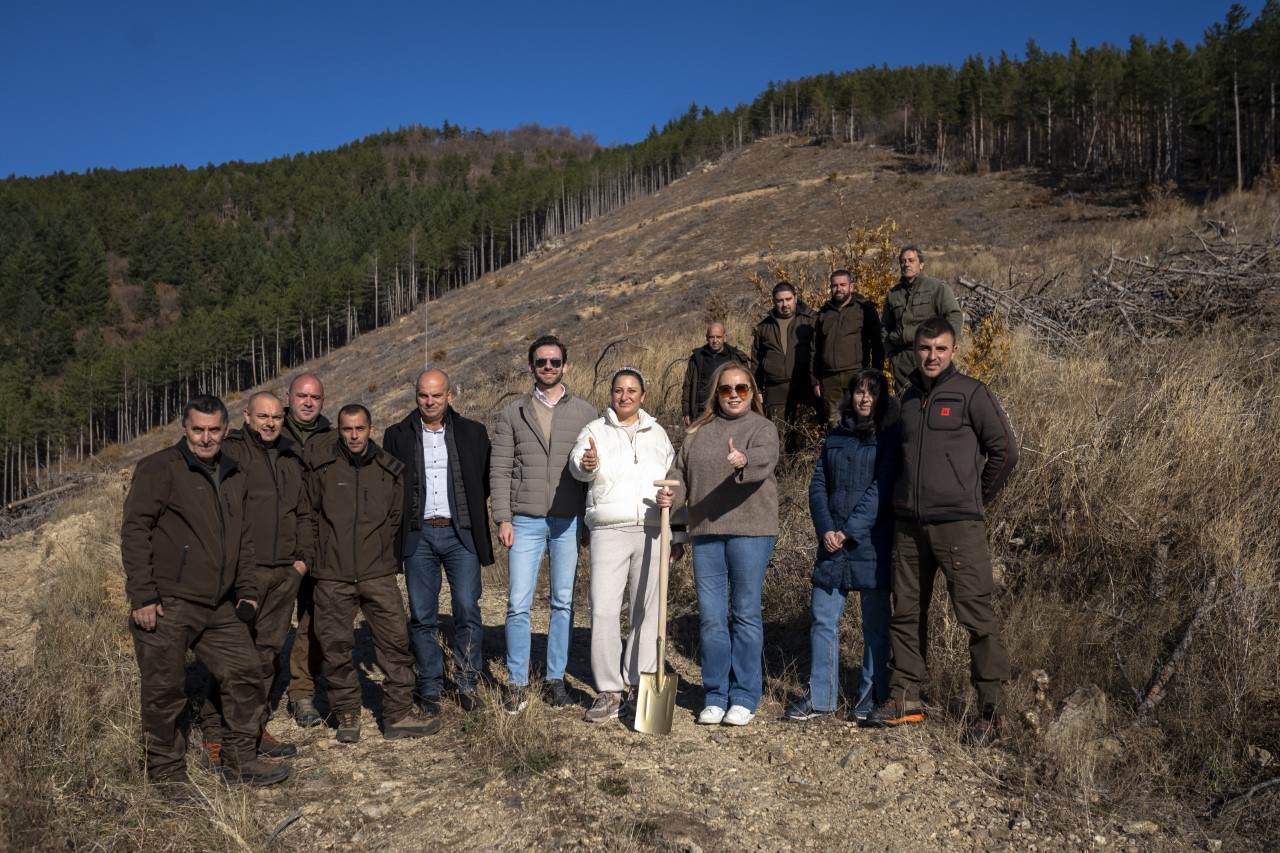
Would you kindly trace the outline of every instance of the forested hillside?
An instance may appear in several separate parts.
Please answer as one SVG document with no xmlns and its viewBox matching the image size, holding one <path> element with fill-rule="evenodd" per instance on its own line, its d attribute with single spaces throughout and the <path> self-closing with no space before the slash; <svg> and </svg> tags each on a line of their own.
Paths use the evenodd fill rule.
<svg viewBox="0 0 1280 853">
<path fill-rule="evenodd" d="M 823 140 L 893 146 L 935 169 L 988 171 L 1028 167 L 1111 186 L 1152 182 L 1201 195 L 1245 185 L 1271 173 L 1277 156 L 1276 78 L 1280 70 L 1280 2 L 1269 0 L 1254 21 L 1237 5 L 1193 47 L 1134 37 L 1126 48 L 1106 44 L 1057 54 L 1028 43 L 1024 57 L 971 57 L 959 67 L 869 68 L 770 85 L 754 102 L 718 112 L 696 106 L 634 145 L 605 148 L 569 131 L 527 127 L 505 132 L 417 126 L 385 132 L 333 151 L 248 163 L 93 172 L 0 182 L 0 496 L 8 500 L 48 484 L 65 463 L 166 421 L 196 388 L 220 394 L 261 381 L 396 318 L 420 302 L 505 265 L 599 214 L 661 188 L 701 162 L 771 134 L 804 134 Z"/>
</svg>

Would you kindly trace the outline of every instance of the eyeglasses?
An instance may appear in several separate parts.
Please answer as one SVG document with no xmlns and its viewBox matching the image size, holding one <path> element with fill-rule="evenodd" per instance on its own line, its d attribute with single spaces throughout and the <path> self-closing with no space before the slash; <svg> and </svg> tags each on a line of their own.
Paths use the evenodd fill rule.
<svg viewBox="0 0 1280 853">
<path fill-rule="evenodd" d="M 718 386 L 717 390 L 718 394 L 721 399 L 726 399 L 735 394 L 739 397 L 745 397 L 750 393 L 751 389 L 749 385 L 745 383 L 740 383 L 732 386 L 727 384 Z"/>
<path fill-rule="evenodd" d="M 552 368 L 560 368 L 564 361 L 560 358 L 537 358 L 533 360 L 535 368 L 541 368 L 545 367 L 549 364 Z"/>
</svg>

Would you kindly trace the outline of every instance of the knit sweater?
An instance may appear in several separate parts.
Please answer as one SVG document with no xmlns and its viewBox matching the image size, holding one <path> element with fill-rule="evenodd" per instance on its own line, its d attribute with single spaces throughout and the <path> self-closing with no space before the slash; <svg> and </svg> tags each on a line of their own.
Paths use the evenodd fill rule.
<svg viewBox="0 0 1280 853">
<path fill-rule="evenodd" d="M 750 410 L 737 418 L 717 417 L 687 435 L 666 477 L 680 482 L 675 491 L 673 507 L 687 506 L 688 531 L 691 536 L 723 535 L 774 536 L 778 534 L 778 494 L 775 470 L 779 453 L 778 432 L 772 421 Z M 748 458 L 744 469 L 736 470 L 728 463 L 729 439 Z"/>
</svg>

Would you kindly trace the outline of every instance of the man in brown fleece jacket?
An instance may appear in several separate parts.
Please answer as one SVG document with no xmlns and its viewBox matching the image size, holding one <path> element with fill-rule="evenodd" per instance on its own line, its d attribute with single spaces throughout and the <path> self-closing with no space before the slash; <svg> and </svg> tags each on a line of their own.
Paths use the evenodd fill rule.
<svg viewBox="0 0 1280 853">
<path fill-rule="evenodd" d="M 373 635 L 377 663 L 384 673 L 383 732 L 386 739 L 427 736 L 440 730 L 440 720 L 424 720 L 411 705 L 415 677 L 402 595 L 396 576 L 395 542 L 403 511 L 403 464 L 377 446 L 371 439 L 371 415 L 363 405 L 349 404 L 338 411 L 339 440 L 310 459 L 309 488 L 316 528 L 315 621 L 332 708 L 338 722 L 336 740 L 354 744 L 360 737 L 361 690 L 352 658 L 354 639 L 352 627 L 357 610 L 362 610 Z"/>
<path fill-rule="evenodd" d="M 893 502 L 896 518 L 892 557 L 893 611 L 890 624 L 892 654 L 889 698 L 869 715 L 867 725 L 894 725 L 924 721 L 919 689 L 926 675 L 928 608 L 937 571 L 944 573 L 957 622 L 970 634 L 971 680 L 978 694 L 979 714 L 965 737 L 970 743 L 985 743 L 998 736 L 1006 699 L 1004 685 L 1010 674 L 1009 656 L 1000 638 L 1000 623 L 992 603 L 994 580 L 982 509 L 1006 482 L 1018 459 L 1018 447 L 1006 414 L 985 384 L 958 372 L 952 363 L 957 335 L 946 318 L 936 316 L 921 322 L 915 337 L 916 370 L 911 373 L 911 386 L 901 399 L 902 465 L 895 487 Z"/>
<path fill-rule="evenodd" d="M 203 395 L 189 401 L 182 412 L 183 437 L 174 445 L 139 461 L 125 502 L 121 531 L 121 554 L 132 611 L 130 621 L 141 680 L 141 716 L 148 777 L 163 795 L 177 802 L 201 801 L 200 792 L 191 785 L 185 767 L 186 737 L 177 722 L 188 701 L 185 690 L 186 651 L 190 648 L 219 682 L 224 718 L 224 780 L 266 786 L 289 777 L 288 765 L 263 761 L 256 756 L 260 712 L 264 702 L 259 661 L 248 629 L 236 612 L 251 616 L 257 607 L 255 557 L 246 519 L 247 479 L 236 462 L 220 452 L 227 421 L 227 410 L 219 398 Z"/>
</svg>

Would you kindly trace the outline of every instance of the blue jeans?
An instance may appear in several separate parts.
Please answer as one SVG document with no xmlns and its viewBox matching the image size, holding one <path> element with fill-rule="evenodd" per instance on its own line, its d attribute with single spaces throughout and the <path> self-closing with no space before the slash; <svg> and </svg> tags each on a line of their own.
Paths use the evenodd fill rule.
<svg viewBox="0 0 1280 853">
<path fill-rule="evenodd" d="M 568 651 L 573 619 L 573 597 L 578 551 L 579 518 L 540 517 L 517 515 L 513 517 L 514 539 L 509 554 L 509 600 L 505 627 L 509 685 L 516 686 L 528 685 L 531 640 L 530 611 L 544 551 L 550 550 L 550 617 L 547 642 L 546 680 L 562 680 L 568 660 Z"/>
<path fill-rule="evenodd" d="M 774 536 L 692 536 L 692 551 L 700 617 L 700 658 L 706 705 L 724 708 L 738 704 L 753 712 L 757 710 L 762 692 L 763 625 L 761 607 L 761 597 L 765 572 L 775 544 Z"/>
<path fill-rule="evenodd" d="M 838 683 L 839 679 L 839 625 L 847 597 L 838 589 L 826 589 L 814 586 L 812 603 L 810 699 L 815 710 L 834 711 L 839 701 Z M 863 655 L 859 688 L 854 710 L 855 715 L 866 715 L 879 703 L 888 699 L 889 677 L 888 663 L 890 647 L 889 637 L 890 593 L 888 589 L 860 590 L 863 639 Z"/>
<path fill-rule="evenodd" d="M 442 693 L 444 678 L 443 652 L 438 640 L 438 621 L 442 571 L 449 581 L 454 628 L 453 644 L 456 682 L 461 692 L 475 692 L 483 665 L 482 649 L 483 627 L 479 603 L 482 588 L 481 569 L 477 555 L 467 547 L 453 527 L 433 527 L 425 525 L 418 531 L 407 531 L 405 535 L 405 581 L 410 607 L 410 638 L 417 671 L 415 694 L 421 697 L 437 697 Z"/>
</svg>

